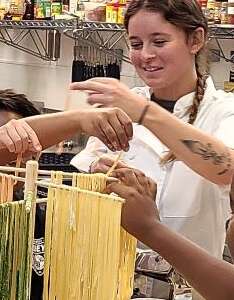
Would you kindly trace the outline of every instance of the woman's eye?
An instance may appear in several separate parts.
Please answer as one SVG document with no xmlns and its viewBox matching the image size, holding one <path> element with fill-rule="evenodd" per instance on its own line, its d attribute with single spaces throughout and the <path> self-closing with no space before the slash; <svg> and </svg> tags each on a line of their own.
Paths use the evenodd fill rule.
<svg viewBox="0 0 234 300">
<path fill-rule="evenodd" d="M 154 44 L 155 45 L 161 47 L 167 42 L 164 40 L 158 40 L 153 42 Z"/>
<path fill-rule="evenodd" d="M 140 43 L 133 43 L 129 46 L 133 49 L 138 49 L 142 47 L 142 44 Z"/>
</svg>

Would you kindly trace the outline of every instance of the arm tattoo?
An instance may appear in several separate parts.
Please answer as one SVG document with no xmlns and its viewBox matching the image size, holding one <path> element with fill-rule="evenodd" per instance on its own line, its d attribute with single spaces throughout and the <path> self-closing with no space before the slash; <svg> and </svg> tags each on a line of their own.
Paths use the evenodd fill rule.
<svg viewBox="0 0 234 300">
<path fill-rule="evenodd" d="M 222 175 L 229 171 L 231 167 L 231 157 L 229 152 L 223 153 L 218 153 L 212 148 L 212 144 L 210 143 L 204 144 L 198 141 L 190 140 L 182 140 L 182 142 L 189 150 L 195 154 L 199 155 L 202 159 L 206 160 L 210 160 L 212 161 L 214 165 L 219 165 L 223 167 L 223 170 L 218 173 L 218 175 Z"/>
</svg>

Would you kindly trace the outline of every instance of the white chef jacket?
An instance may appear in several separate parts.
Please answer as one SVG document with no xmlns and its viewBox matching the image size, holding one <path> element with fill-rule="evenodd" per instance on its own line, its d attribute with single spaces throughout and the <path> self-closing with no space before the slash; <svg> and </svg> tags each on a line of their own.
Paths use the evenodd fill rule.
<svg viewBox="0 0 234 300">
<path fill-rule="evenodd" d="M 205 249 L 211 254 L 221 259 L 225 240 L 225 224 L 230 214 L 229 191 L 231 186 L 220 186 L 210 182 L 199 175 L 192 170 L 181 161 L 175 161 L 171 163 L 167 163 L 165 167 L 160 167 L 160 159 L 164 154 L 166 147 L 147 129 L 143 126 L 135 124 L 133 126 L 134 133 L 132 141 L 130 143 L 130 150 L 124 154 L 123 158 L 124 162 L 140 170 L 157 182 L 158 188 L 156 199 L 160 215 L 161 221 L 173 230 L 183 235 Z M 220 139 L 229 147 L 234 148 L 234 97 L 232 93 L 226 93 L 215 89 L 212 79 L 209 77 L 207 80 L 207 85 L 203 99 L 200 105 L 196 120 L 194 126 Z M 101 142 L 95 138 L 91 137 L 85 149 L 72 159 L 71 164 L 81 170 L 88 171 L 90 164 L 99 156 L 105 154 L 114 154 Z M 191 93 L 180 98 L 176 103 L 174 109 L 174 115 L 187 122 L 188 118 L 186 114 L 187 108 L 192 104 L 194 93 Z M 150 92 L 148 87 L 135 88 L 136 92 L 150 99 Z"/>
</svg>

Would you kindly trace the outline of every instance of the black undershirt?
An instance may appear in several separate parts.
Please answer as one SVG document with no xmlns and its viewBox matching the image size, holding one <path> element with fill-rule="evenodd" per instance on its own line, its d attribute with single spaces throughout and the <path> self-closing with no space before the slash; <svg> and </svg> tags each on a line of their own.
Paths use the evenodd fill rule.
<svg viewBox="0 0 234 300">
<path fill-rule="evenodd" d="M 159 106 L 163 108 L 169 112 L 173 113 L 174 109 L 174 108 L 176 101 L 170 100 L 165 100 L 157 98 L 156 98 L 154 94 L 152 94 L 151 97 L 151 101 L 158 104 Z"/>
</svg>

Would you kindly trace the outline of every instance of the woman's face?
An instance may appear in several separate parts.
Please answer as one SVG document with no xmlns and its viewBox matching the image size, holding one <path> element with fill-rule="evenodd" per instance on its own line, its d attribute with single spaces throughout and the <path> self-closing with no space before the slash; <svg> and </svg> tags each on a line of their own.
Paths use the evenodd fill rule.
<svg viewBox="0 0 234 300">
<path fill-rule="evenodd" d="M 130 18 L 128 30 L 130 43 L 130 57 L 132 62 L 135 67 L 138 74 L 148 86 L 156 89 L 165 88 L 170 88 L 174 89 L 181 80 L 190 80 L 194 70 L 194 56 L 191 52 L 191 48 L 185 34 L 182 30 L 165 20 L 163 16 L 159 13 L 142 10 Z"/>
</svg>

